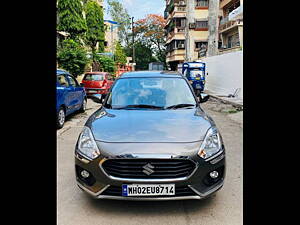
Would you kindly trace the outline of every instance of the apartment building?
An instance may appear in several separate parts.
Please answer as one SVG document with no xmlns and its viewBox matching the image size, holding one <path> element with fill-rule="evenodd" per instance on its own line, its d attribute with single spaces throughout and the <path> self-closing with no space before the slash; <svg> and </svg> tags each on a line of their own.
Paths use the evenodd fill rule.
<svg viewBox="0 0 300 225">
<path fill-rule="evenodd" d="M 115 53 L 115 46 L 118 40 L 118 29 L 119 23 L 115 21 L 109 20 L 104 20 L 105 28 L 105 40 L 104 44 L 105 48 L 105 52 Z"/>
<path fill-rule="evenodd" d="M 220 0 L 219 7 L 219 40 L 221 41 L 221 45 L 219 47 L 219 54 L 235 51 L 241 50 L 243 43 L 243 0 Z"/>
<path fill-rule="evenodd" d="M 196 60 L 206 55 L 207 48 L 208 34 L 208 16 L 209 0 L 166 0 L 166 6 L 165 10 L 164 17 L 167 20 L 165 28 L 166 34 L 166 46 L 167 52 L 166 61 L 170 66 L 172 70 L 177 70 L 177 66 L 185 61 L 186 55 L 186 26 L 188 26 L 189 32 L 191 39 L 193 48 L 191 50 L 192 60 Z M 187 25 L 187 13 L 193 14 L 191 23 Z M 189 11 L 187 9 L 187 1 L 189 1 L 188 4 L 190 4 Z"/>
</svg>

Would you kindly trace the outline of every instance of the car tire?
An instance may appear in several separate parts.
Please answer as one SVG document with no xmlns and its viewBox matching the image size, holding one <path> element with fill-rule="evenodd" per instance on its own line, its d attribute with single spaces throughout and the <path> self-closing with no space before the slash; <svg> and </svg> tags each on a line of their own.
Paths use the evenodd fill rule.
<svg viewBox="0 0 300 225">
<path fill-rule="evenodd" d="M 57 114 L 57 127 L 58 129 L 62 128 L 65 122 L 65 118 L 66 116 L 65 111 L 63 107 L 60 107 L 60 108 Z"/>
<path fill-rule="evenodd" d="M 87 99 L 84 99 L 82 105 L 80 109 L 80 112 L 85 112 L 86 110 L 87 103 Z"/>
</svg>

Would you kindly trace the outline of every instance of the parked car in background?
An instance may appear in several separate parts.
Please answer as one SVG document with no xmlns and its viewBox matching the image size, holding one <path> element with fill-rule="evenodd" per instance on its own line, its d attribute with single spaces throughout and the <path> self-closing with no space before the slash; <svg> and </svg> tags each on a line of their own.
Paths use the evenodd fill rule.
<svg viewBox="0 0 300 225">
<path fill-rule="evenodd" d="M 100 94 L 102 95 L 102 99 L 104 99 L 109 91 L 110 88 L 114 82 L 113 76 L 110 73 L 106 72 L 88 72 L 87 74 L 86 72 L 82 80 L 82 84 L 83 84 L 86 91 L 88 97 L 89 97 L 95 94 Z"/>
<path fill-rule="evenodd" d="M 64 124 L 66 116 L 67 116 L 76 111 L 80 111 L 84 112 L 86 109 L 87 102 L 87 98 L 84 87 L 80 86 L 76 79 L 71 74 L 66 71 L 58 69 L 57 72 L 57 82 L 56 95 L 57 99 L 56 103 L 57 117 L 57 126 L 58 128 L 62 128 Z"/>
</svg>

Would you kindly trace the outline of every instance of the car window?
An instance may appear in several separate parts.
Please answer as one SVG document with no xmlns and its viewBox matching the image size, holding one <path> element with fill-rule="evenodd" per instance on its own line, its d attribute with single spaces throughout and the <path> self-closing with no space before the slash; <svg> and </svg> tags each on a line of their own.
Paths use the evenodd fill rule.
<svg viewBox="0 0 300 225">
<path fill-rule="evenodd" d="M 103 81 L 104 79 L 104 75 L 100 74 L 86 74 L 84 78 L 84 80 L 91 81 Z"/>
<path fill-rule="evenodd" d="M 194 78 L 198 76 L 203 77 L 204 75 L 204 71 L 196 70 L 192 70 L 194 71 L 190 71 L 190 77 Z"/>
<path fill-rule="evenodd" d="M 152 105 L 160 107 L 166 107 L 178 104 L 196 104 L 195 99 L 192 92 L 187 83 L 184 79 L 180 78 L 126 78 L 117 80 L 113 88 L 110 96 L 107 103 L 113 107 L 116 107 L 130 105 L 137 105 L 141 104 L 148 105 Z"/>
<path fill-rule="evenodd" d="M 70 86 L 77 87 L 75 86 L 79 86 L 77 82 L 72 76 L 68 75 L 68 79 L 69 79 Z"/>
<path fill-rule="evenodd" d="M 57 81 L 61 86 L 68 87 L 69 85 L 67 80 L 66 79 L 65 75 L 63 74 L 59 75 L 57 75 Z"/>
</svg>

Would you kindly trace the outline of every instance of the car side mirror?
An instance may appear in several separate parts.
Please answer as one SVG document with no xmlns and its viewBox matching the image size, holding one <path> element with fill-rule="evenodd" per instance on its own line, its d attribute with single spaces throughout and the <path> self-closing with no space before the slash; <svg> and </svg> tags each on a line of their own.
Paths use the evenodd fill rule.
<svg viewBox="0 0 300 225">
<path fill-rule="evenodd" d="M 198 102 L 203 103 L 207 101 L 208 101 L 209 97 L 209 95 L 207 94 L 201 93 L 200 96 L 200 101 Z"/>
<path fill-rule="evenodd" d="M 91 95 L 90 97 L 94 102 L 102 104 L 102 95 L 100 94 L 93 94 L 95 95 Z"/>
</svg>

